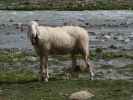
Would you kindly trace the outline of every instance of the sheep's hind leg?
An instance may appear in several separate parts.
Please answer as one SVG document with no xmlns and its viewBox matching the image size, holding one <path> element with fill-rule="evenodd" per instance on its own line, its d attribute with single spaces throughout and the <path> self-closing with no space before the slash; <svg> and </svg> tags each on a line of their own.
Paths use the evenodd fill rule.
<svg viewBox="0 0 133 100">
<path fill-rule="evenodd" d="M 88 48 L 88 42 L 83 41 L 82 43 L 81 41 L 83 49 L 81 50 L 83 50 L 82 54 L 86 65 L 89 69 L 90 75 L 90 79 L 93 80 L 94 78 L 94 67 L 93 69 L 94 66 L 90 63 L 90 59 L 88 58 L 89 56 L 89 48 L 88 50 L 89 46 Z"/>
<path fill-rule="evenodd" d="M 94 78 L 93 65 L 91 64 L 89 58 L 88 60 L 88 56 L 84 56 L 86 57 L 84 59 L 86 64 L 89 69 L 90 73 L 90 79 L 93 80 Z"/>
<path fill-rule="evenodd" d="M 71 54 L 72 58 L 72 68 L 74 71 L 77 66 L 77 63 L 75 54 L 73 53 Z"/>
</svg>

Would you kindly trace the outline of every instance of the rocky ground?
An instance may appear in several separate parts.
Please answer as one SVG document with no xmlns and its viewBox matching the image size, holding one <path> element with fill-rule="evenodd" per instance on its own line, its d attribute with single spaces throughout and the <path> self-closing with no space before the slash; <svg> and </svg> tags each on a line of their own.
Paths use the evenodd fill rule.
<svg viewBox="0 0 133 100">
<path fill-rule="evenodd" d="M 27 38 L 26 31 L 27 33 L 26 27 L 24 27 L 24 31 L 20 33 L 19 25 L 22 24 L 27 24 L 28 21 L 32 20 L 36 20 L 42 25 L 58 26 L 67 25 L 78 25 L 87 29 L 90 36 L 90 46 L 92 54 L 95 57 L 92 57 L 92 61 L 96 66 L 96 78 L 99 79 L 132 79 L 132 77 L 133 73 L 131 71 L 133 63 L 132 64 L 133 52 L 132 53 L 133 45 L 133 28 L 132 30 L 133 22 L 133 12 L 131 11 L 85 11 L 81 12 L 77 11 L 78 12 L 64 11 L 34 11 L 36 12 L 28 11 L 29 12 L 23 11 L 19 12 L 13 11 L 0 11 L 2 16 L 1 18 L 0 16 L 0 46 L 1 50 L 9 51 L 9 56 L 15 56 L 17 60 L 16 53 L 20 53 L 22 56 L 21 51 L 26 52 L 34 52 L 29 40 Z M 60 72 L 66 67 L 70 67 L 71 63 L 72 62 L 68 59 L 69 60 L 60 61 L 59 57 L 57 58 L 52 58 L 52 56 L 49 60 L 49 68 L 51 72 L 55 71 Z M 6 63 L 5 66 L 28 66 L 31 68 L 36 69 L 39 64 L 38 59 L 32 55 L 29 56 L 27 55 L 23 57 L 24 61 L 19 61 L 13 64 L 13 65 L 8 63 L 7 59 L 4 63 L 7 61 L 7 65 Z M 1 54 L 4 56 L 7 56 L 7 54 L 3 55 L 3 51 Z M 3 62 L 1 62 L 1 67 L 3 67 Z M 82 63 L 81 59 L 78 64 Z"/>
</svg>

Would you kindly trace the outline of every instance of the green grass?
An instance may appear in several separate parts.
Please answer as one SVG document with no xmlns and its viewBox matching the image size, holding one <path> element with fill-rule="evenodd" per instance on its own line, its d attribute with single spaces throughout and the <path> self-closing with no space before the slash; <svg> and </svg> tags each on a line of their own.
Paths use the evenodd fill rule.
<svg viewBox="0 0 133 100">
<path fill-rule="evenodd" d="M 37 55 L 36 56 L 35 52 L 31 53 L 27 53 L 19 51 L 13 53 L 11 52 L 0 51 L 0 62 L 10 63 L 25 62 L 27 61 L 32 63 L 33 61 L 31 60 L 30 62 L 30 57 L 35 57 L 37 60 L 36 61 L 40 60 L 39 59 Z M 126 58 L 133 59 L 133 56 L 131 52 L 131 54 L 127 54 L 131 51 L 128 52 L 128 51 L 123 52 L 125 51 L 115 52 L 105 52 L 101 49 L 97 49 L 90 52 L 90 57 L 92 60 L 99 59 L 110 59 L 121 58 L 119 57 L 124 58 Z M 65 61 L 63 60 L 70 60 L 71 56 L 72 55 L 67 54 L 65 55 L 55 55 L 51 57 L 58 59 L 57 60 Z M 56 64 L 59 62 L 57 61 L 50 61 Z M 79 58 L 83 57 L 81 55 L 77 55 L 78 59 Z"/>
<path fill-rule="evenodd" d="M 107 60 L 111 59 L 122 58 L 133 59 L 133 56 L 132 51 L 120 51 L 114 52 L 110 51 L 108 52 L 98 48 L 99 49 L 94 50 L 90 52 L 90 58 L 93 59 L 109 59 Z"/>
<path fill-rule="evenodd" d="M 27 53 L 20 51 L 10 52 L 12 51 L 0 51 L 0 62 L 13 63 L 17 62 L 21 62 L 26 61 L 28 57 L 36 57 L 36 54 L 34 53 Z"/>
<path fill-rule="evenodd" d="M 51 74 L 49 82 L 45 83 L 46 82 L 40 82 L 38 79 L 39 75 L 31 70 L 28 66 L 23 68 L 18 67 L 14 69 L 3 71 L 5 70 L 0 70 L 0 100 L 68 100 L 67 98 L 71 93 L 82 90 L 88 90 L 94 94 L 95 96 L 90 100 L 132 100 L 133 94 L 133 81 L 119 80 L 94 80 L 94 81 L 79 79 L 73 80 L 73 77 L 69 80 L 65 80 L 61 74 L 53 76 Z M 26 53 L 18 51 L 18 52 L 11 53 L 3 51 L 4 52 L 0 51 L 0 63 L 6 63 L 11 64 L 19 62 L 23 63 L 23 62 L 27 61 L 27 57 L 36 57 L 35 53 Z M 103 52 L 103 50 L 99 49 L 98 49 L 94 51 L 91 51 L 91 59 L 97 59 L 99 55 L 101 58 L 108 59 L 113 59 L 118 57 L 131 58 L 132 60 L 132 55 L 131 55 L 124 53 L 118 52 L 120 53 L 110 52 Z M 69 55 L 65 55 L 61 58 L 65 58 L 63 59 L 59 58 L 61 57 L 55 56 L 56 59 L 61 60 L 70 60 Z M 130 65 L 125 66 L 125 69 L 133 71 L 133 67 L 131 63 Z M 57 64 L 56 60 L 54 63 Z"/>
<path fill-rule="evenodd" d="M 50 81 L 46 83 L 44 82 L 31 82 L 33 81 L 26 83 L 7 83 L 9 84 L 4 83 L 0 84 L 0 89 L 1 91 L 0 96 L 6 97 L 6 100 L 68 100 L 67 98 L 71 93 L 82 90 L 88 90 L 95 95 L 91 100 L 131 100 L 131 98 L 133 91 L 133 82 L 126 81 L 122 80 L 96 80 L 92 81 L 86 80 L 50 80 Z"/>
<path fill-rule="evenodd" d="M 38 75 L 31 70 L 27 68 L 28 69 L 24 68 L 22 68 L 14 70 L 0 71 L 0 80 L 1 84 L 3 82 L 20 82 L 27 81 L 25 82 L 30 81 L 37 80 L 38 76 Z"/>
<path fill-rule="evenodd" d="M 9 10 L 120 10 L 118 9 L 132 10 L 133 8 L 133 2 L 131 1 L 119 0 L 121 1 L 111 0 L 94 0 L 93 2 L 89 2 L 85 3 L 86 2 L 79 3 L 72 0 L 72 1 L 67 0 L 64 2 L 55 2 L 51 1 L 53 2 L 41 3 L 35 3 L 31 2 L 33 3 L 26 1 L 28 2 L 24 1 L 26 2 L 21 2 L 18 0 L 1 0 L 0 3 L 3 6 L 0 6 L 0 9 Z"/>
</svg>

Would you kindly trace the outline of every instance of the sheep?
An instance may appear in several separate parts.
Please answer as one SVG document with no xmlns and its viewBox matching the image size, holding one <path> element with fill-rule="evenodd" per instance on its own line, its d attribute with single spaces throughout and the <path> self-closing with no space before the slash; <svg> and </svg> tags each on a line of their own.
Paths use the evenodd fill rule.
<svg viewBox="0 0 133 100">
<path fill-rule="evenodd" d="M 75 55 L 79 53 L 82 55 L 85 62 L 85 63 L 89 69 L 90 73 L 90 77 L 92 81 L 93 79 L 94 74 L 93 72 L 93 68 L 90 63 L 89 56 L 89 39 L 88 32 L 84 29 L 78 26 L 63 26 L 57 27 L 43 26 L 39 25 L 36 21 L 31 21 L 29 25 L 28 26 L 28 36 L 30 39 L 32 44 L 40 58 L 40 72 L 41 80 L 44 81 L 48 81 L 49 76 L 48 73 L 48 55 L 59 54 L 63 54 L 70 53 L 72 58 L 72 66 L 73 68 L 76 64 L 76 57 Z"/>
</svg>

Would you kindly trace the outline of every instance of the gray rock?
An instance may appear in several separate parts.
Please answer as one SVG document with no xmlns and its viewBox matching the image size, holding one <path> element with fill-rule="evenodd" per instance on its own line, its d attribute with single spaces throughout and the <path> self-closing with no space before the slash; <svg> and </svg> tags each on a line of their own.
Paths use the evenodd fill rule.
<svg viewBox="0 0 133 100">
<path fill-rule="evenodd" d="M 105 35 L 104 38 L 106 39 L 110 39 L 112 37 L 108 35 Z"/>
<path fill-rule="evenodd" d="M 37 57 L 27 57 L 26 60 L 28 61 L 32 61 L 33 62 L 37 61 Z"/>
<path fill-rule="evenodd" d="M 95 95 L 87 91 L 82 90 L 84 91 L 81 91 L 73 93 L 69 96 L 69 100 L 87 100 Z"/>
<path fill-rule="evenodd" d="M 119 36 L 118 39 L 118 41 L 123 41 L 125 39 L 121 36 Z"/>
<path fill-rule="evenodd" d="M 129 41 L 130 43 L 130 39 L 128 37 L 127 40 L 126 38 L 124 42 L 128 43 Z"/>
</svg>

